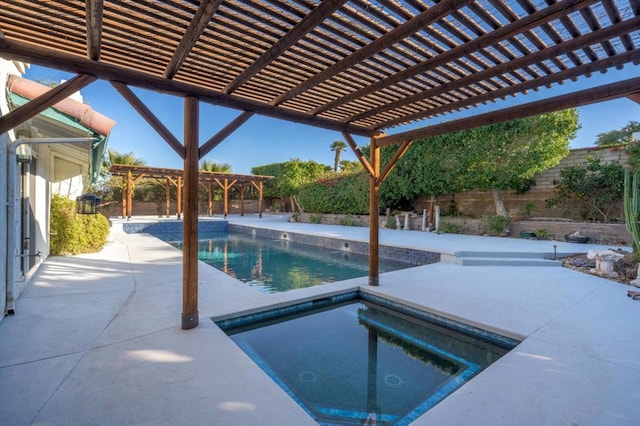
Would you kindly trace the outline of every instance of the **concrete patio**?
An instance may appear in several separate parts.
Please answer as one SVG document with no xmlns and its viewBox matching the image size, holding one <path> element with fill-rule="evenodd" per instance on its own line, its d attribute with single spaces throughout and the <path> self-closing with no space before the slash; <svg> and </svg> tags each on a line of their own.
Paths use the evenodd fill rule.
<svg viewBox="0 0 640 426">
<path fill-rule="evenodd" d="M 187 331 L 180 330 L 182 290 L 182 254 L 178 250 L 147 234 L 124 234 L 115 223 L 108 244 L 99 254 L 49 258 L 18 300 L 15 315 L 2 319 L 0 328 L 0 425 L 128 425 L 314 425 L 314 421 L 208 318 L 249 311 L 362 287 L 372 292 L 524 341 L 513 350 L 413 423 L 417 425 L 638 425 L 640 421 L 640 302 L 626 297 L 627 286 L 560 267 L 520 266 L 462 266 L 445 262 L 382 274 L 379 288 L 368 287 L 366 277 L 276 294 L 263 294 L 201 262 L 199 268 L 199 328 Z M 558 254 L 610 247 L 575 245 L 559 242 L 436 234 L 413 231 L 381 230 L 380 244 L 416 247 L 441 252 L 447 259 L 458 252 L 549 253 L 556 246 Z M 311 233 L 367 241 L 368 229 L 362 228 L 288 223 L 280 216 L 235 218 L 230 221 L 292 232 Z"/>
</svg>

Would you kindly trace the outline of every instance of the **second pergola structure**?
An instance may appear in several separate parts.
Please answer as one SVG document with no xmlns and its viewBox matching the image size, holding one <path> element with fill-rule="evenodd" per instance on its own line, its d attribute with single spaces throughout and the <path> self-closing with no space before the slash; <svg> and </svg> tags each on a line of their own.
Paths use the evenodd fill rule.
<svg viewBox="0 0 640 426">
<path fill-rule="evenodd" d="M 171 202 L 170 197 L 170 187 L 175 185 L 177 194 L 176 207 L 176 215 L 179 219 L 182 215 L 184 203 L 183 196 L 183 181 L 184 171 L 179 169 L 164 168 L 132 165 L 112 164 L 109 171 L 112 176 L 119 176 L 125 178 L 125 185 L 122 192 L 122 217 L 131 218 L 133 205 L 133 188 L 135 184 L 145 179 L 151 179 L 164 186 L 165 190 L 165 213 L 168 218 L 171 214 L 170 209 Z M 208 194 L 208 207 L 207 212 L 208 216 L 213 216 L 213 191 L 216 186 L 223 190 L 223 217 L 227 217 L 229 213 L 229 191 L 235 186 L 240 194 L 240 215 L 244 216 L 244 197 L 247 189 L 251 187 L 256 189 L 258 196 L 258 214 L 261 219 L 263 210 L 263 183 L 273 178 L 272 176 L 253 175 L 200 171 L 198 171 L 198 183 L 206 189 Z"/>
<path fill-rule="evenodd" d="M 535 2 L 528 0 L 379 0 L 372 2 L 357 0 L 271 0 L 265 3 L 251 0 L 225 0 L 131 2 L 87 0 L 14 0 L 0 7 L 0 54 L 6 58 L 72 72 L 78 75 L 0 119 L 0 134 L 7 131 L 98 79 L 108 81 L 184 161 L 183 290 L 182 328 L 198 326 L 197 218 L 198 163 L 205 155 L 255 114 L 341 132 L 370 177 L 370 245 L 369 284 L 378 285 L 378 205 L 380 185 L 413 142 L 433 136 L 623 97 L 640 102 L 640 76 L 586 89 L 573 85 L 566 94 L 549 93 L 545 99 L 435 125 L 386 135 L 387 130 L 426 118 L 436 117 L 587 77 L 595 73 L 640 64 L 640 0 L 550 0 Z M 178 140 L 129 88 L 133 86 L 184 98 L 182 141 Z M 199 106 L 201 102 L 242 111 L 238 117 L 204 143 L 199 146 Z M 380 148 L 398 146 L 390 163 L 380 165 Z M 368 157 L 361 152 L 352 136 L 366 137 L 370 147 Z M 270 143 L 277 145 L 277 135 Z"/>
</svg>

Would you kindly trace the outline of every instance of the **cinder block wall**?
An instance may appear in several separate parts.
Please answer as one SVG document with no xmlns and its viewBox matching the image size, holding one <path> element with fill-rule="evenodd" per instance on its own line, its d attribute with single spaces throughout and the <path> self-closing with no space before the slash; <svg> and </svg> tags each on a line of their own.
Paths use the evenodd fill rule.
<svg viewBox="0 0 640 426">
<path fill-rule="evenodd" d="M 558 166 L 549 169 L 537 176 L 535 185 L 528 191 L 522 194 L 517 194 L 513 191 L 504 191 L 504 197 L 505 205 L 509 214 L 514 214 L 519 211 L 524 211 L 527 203 L 534 203 L 534 208 L 530 216 L 546 218 L 563 218 L 580 219 L 576 208 L 570 204 L 565 203 L 551 208 L 546 208 L 546 200 L 554 197 L 554 188 L 553 181 L 559 179 L 561 170 L 566 167 L 585 163 L 588 156 L 598 156 L 605 162 L 619 161 L 623 165 L 627 164 L 628 155 L 623 147 L 616 147 L 602 148 L 592 147 L 572 150 L 568 156 L 563 159 Z M 459 194 L 449 194 L 437 197 L 437 202 L 441 207 L 442 214 L 449 214 L 455 209 L 458 213 L 467 216 L 476 217 L 495 212 L 492 192 L 472 191 L 467 191 Z M 421 196 L 416 200 L 415 209 L 419 212 L 428 207 L 430 196 Z M 611 211 L 610 218 L 623 220 L 622 202 Z M 567 215 L 570 210 L 573 214 Z"/>
<path fill-rule="evenodd" d="M 132 213 L 133 216 L 153 216 L 164 217 L 166 212 L 166 204 L 164 201 L 152 202 L 146 202 L 133 200 Z M 117 201 L 101 206 L 101 213 L 108 217 L 118 217 L 122 215 L 121 201 Z M 248 214 L 258 213 L 258 201 L 251 199 L 244 201 L 244 214 Z M 228 205 L 230 214 L 240 214 L 240 200 L 231 200 Z M 223 201 L 213 201 L 213 212 L 215 216 L 219 216 L 223 214 Z M 208 202 L 200 200 L 198 208 L 200 217 L 208 215 Z M 175 217 L 177 211 L 175 199 L 170 202 L 170 217 Z"/>
</svg>

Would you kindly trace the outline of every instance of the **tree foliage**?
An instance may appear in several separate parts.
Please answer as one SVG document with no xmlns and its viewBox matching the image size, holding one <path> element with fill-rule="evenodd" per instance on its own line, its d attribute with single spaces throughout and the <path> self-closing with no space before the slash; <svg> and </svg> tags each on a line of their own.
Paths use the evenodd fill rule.
<svg viewBox="0 0 640 426">
<path fill-rule="evenodd" d="M 626 145 L 632 143 L 632 134 L 635 132 L 640 132 L 640 122 L 634 121 L 630 121 L 621 129 L 604 132 L 597 135 L 595 144 L 600 147 L 613 146 Z"/>
<path fill-rule="evenodd" d="M 300 203 L 306 212 L 326 214 L 332 213 L 353 214 L 367 214 L 369 207 L 369 175 L 362 171 L 355 173 L 331 173 L 310 183 L 303 185 L 300 189 L 298 197 Z"/>
<path fill-rule="evenodd" d="M 227 173 L 232 173 L 232 168 L 231 164 L 227 163 L 219 163 L 211 161 L 205 159 L 200 163 L 199 170 L 208 172 Z"/>
<path fill-rule="evenodd" d="M 314 161 L 302 161 L 298 159 L 292 159 L 286 162 L 253 167 L 251 171 L 253 174 L 260 175 L 274 176 L 274 178 L 266 182 L 263 189 L 264 198 L 290 198 L 293 204 L 297 205 L 300 211 L 300 206 L 297 199 L 297 196 L 301 186 L 314 181 L 321 176 L 331 170 L 329 166 L 318 163 Z"/>
<path fill-rule="evenodd" d="M 599 219 L 604 222 L 608 221 L 611 209 L 622 200 L 624 192 L 624 168 L 619 162 L 603 163 L 600 158 L 590 156 L 585 164 L 570 166 L 560 170 L 560 179 L 554 181 L 555 189 L 555 197 L 547 201 L 547 207 L 553 207 L 564 201 L 575 199 L 580 201 L 580 215 L 583 220 L 594 220 Z"/>
<path fill-rule="evenodd" d="M 473 189 L 485 191 L 500 191 L 508 189 L 522 190 L 527 188 L 536 174 L 556 165 L 569 152 L 569 142 L 575 135 L 579 127 L 577 110 L 571 109 L 434 137 L 415 142 L 382 186 L 381 201 L 384 205 L 394 208 L 407 208 L 407 204 L 419 195 L 439 195 Z M 395 149 L 385 148 L 381 156 L 384 165 L 392 156 Z M 506 214 L 498 208 L 495 213 Z"/>
<path fill-rule="evenodd" d="M 120 153 L 114 150 L 110 149 L 108 151 L 109 162 L 112 164 L 128 165 L 141 166 L 147 164 L 141 157 L 137 157 L 135 153 L 131 151 L 127 153 Z"/>
</svg>

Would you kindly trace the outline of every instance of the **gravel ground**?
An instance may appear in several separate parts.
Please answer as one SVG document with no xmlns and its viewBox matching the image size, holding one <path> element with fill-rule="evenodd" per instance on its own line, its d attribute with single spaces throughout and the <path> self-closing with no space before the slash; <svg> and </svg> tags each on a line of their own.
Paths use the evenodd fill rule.
<svg viewBox="0 0 640 426">
<path fill-rule="evenodd" d="M 638 267 L 639 261 L 638 256 L 634 254 L 624 253 L 625 257 L 616 262 L 613 269 L 620 275 L 615 278 L 608 278 L 610 279 L 624 284 L 628 284 L 637 277 Z M 588 259 L 585 253 L 577 256 L 569 257 L 563 259 L 563 266 L 575 270 L 585 273 L 591 274 L 590 270 L 596 267 L 596 263 L 595 259 Z"/>
</svg>

